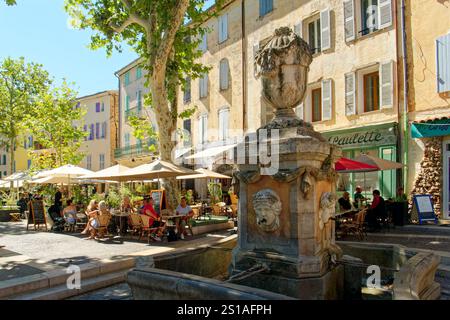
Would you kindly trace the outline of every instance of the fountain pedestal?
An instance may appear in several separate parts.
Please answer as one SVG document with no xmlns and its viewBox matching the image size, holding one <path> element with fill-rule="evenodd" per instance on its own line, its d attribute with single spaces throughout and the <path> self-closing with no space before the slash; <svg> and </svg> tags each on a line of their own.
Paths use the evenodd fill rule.
<svg viewBox="0 0 450 320">
<path fill-rule="evenodd" d="M 276 108 L 275 119 L 258 130 L 256 141 L 247 141 L 236 147 L 238 165 L 234 176 L 239 195 L 238 244 L 233 253 L 231 272 L 235 283 L 263 289 L 302 299 L 338 299 L 343 297 L 343 267 L 334 263 L 341 255 L 341 250 L 335 244 L 334 226 L 335 196 L 336 174 L 334 170 L 334 164 L 340 156 L 340 150 L 331 145 L 309 124 L 297 118 L 291 108 L 303 100 L 306 88 L 308 67 L 311 60 L 309 49 L 300 38 L 285 27 L 277 30 L 274 36 L 261 50 L 256 58 L 263 80 L 263 96 Z M 254 270 L 256 266 L 265 266 L 267 271 L 246 274 L 245 270 Z"/>
</svg>

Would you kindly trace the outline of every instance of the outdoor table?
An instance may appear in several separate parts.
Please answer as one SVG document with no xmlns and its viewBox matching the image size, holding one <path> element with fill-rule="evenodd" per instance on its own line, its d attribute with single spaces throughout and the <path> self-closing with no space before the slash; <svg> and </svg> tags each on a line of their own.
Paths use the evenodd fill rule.
<svg viewBox="0 0 450 320">
<path fill-rule="evenodd" d="M 116 217 L 114 218 L 119 218 L 119 236 L 122 236 L 123 226 L 123 218 L 128 218 L 128 217 L 130 213 L 126 212 L 118 211 L 119 212 L 114 211 L 116 212 L 111 212 L 112 216 Z"/>
</svg>

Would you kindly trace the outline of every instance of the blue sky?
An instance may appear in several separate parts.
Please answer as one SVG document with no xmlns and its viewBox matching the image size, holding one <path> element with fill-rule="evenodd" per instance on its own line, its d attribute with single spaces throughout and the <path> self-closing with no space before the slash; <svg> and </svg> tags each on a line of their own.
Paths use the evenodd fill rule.
<svg viewBox="0 0 450 320">
<path fill-rule="evenodd" d="M 27 60 L 43 64 L 45 69 L 56 79 L 58 85 L 63 78 L 76 83 L 75 88 L 81 96 L 111 89 L 117 89 L 119 83 L 113 73 L 138 57 L 131 49 L 125 47 L 122 53 L 115 53 L 108 59 L 104 49 L 93 51 L 87 48 L 92 34 L 88 31 L 74 30 L 68 27 L 68 17 L 63 8 L 64 0 L 18 0 L 16 6 L 8 7 L 0 0 L 0 61 L 9 56 L 15 58 L 22 56 Z M 214 1 L 209 0 L 208 5 Z"/>
</svg>

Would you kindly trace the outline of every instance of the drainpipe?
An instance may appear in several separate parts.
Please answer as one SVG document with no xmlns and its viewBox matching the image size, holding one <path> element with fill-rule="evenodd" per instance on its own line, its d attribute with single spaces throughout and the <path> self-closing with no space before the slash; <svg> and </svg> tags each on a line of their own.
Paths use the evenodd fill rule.
<svg viewBox="0 0 450 320">
<path fill-rule="evenodd" d="M 119 163 L 115 157 L 115 152 L 121 145 L 120 141 L 122 125 L 121 127 L 121 115 L 122 117 L 121 110 L 121 92 L 120 81 L 120 77 L 117 73 L 113 74 L 117 77 L 118 81 L 118 104 L 117 108 L 118 112 L 118 127 L 116 131 L 116 147 L 114 151 L 114 161 L 118 163 Z"/>
<path fill-rule="evenodd" d="M 243 123 L 242 121 L 243 134 L 245 134 L 247 127 L 246 123 L 247 117 L 247 51 L 246 34 L 245 11 L 245 0 L 242 0 L 241 17 L 242 47 L 242 75 L 243 109 Z"/>
<path fill-rule="evenodd" d="M 403 119 L 402 123 L 403 127 L 404 138 L 403 145 L 403 165 L 404 163 L 403 179 L 405 190 L 406 191 L 407 184 L 408 180 L 408 150 L 409 152 L 408 143 L 409 136 L 408 125 L 408 100 L 409 94 L 408 75 L 407 49 L 406 44 L 407 38 L 406 31 L 405 12 L 406 8 L 405 4 L 405 0 L 401 0 L 401 22 L 402 44 L 403 65 L 404 87 L 404 105 L 402 117 Z"/>
</svg>

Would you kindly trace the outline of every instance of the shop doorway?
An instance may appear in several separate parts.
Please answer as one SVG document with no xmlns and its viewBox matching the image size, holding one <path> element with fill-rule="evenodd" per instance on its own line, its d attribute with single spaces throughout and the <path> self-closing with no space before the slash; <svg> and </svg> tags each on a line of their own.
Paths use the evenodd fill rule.
<svg viewBox="0 0 450 320">
<path fill-rule="evenodd" d="M 445 219 L 450 219 L 450 139 L 448 139 L 443 141 L 443 165 L 444 163 L 443 170 L 443 197 L 442 201 L 443 215 Z"/>
</svg>

